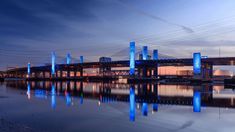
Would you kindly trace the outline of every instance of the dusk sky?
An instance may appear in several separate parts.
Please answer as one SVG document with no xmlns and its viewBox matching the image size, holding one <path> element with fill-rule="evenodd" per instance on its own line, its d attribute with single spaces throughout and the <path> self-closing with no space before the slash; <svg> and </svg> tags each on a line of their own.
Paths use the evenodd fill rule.
<svg viewBox="0 0 235 132">
<path fill-rule="evenodd" d="M 78 0 L 1 0 L 0 7 L 0 70 L 5 70 L 7 66 L 26 66 L 27 62 L 31 62 L 32 65 L 42 65 L 46 63 L 50 63 L 50 56 L 52 51 L 55 51 L 58 58 L 56 63 L 62 63 L 67 53 L 71 53 L 73 58 L 78 58 L 72 61 L 77 62 L 80 55 L 84 56 L 85 60 L 90 61 L 96 61 L 101 56 L 111 56 L 115 59 L 122 59 L 128 57 L 128 49 L 130 41 L 135 41 L 137 47 L 141 47 L 146 44 L 151 49 L 158 49 L 161 54 L 177 57 L 191 57 L 193 52 L 200 51 L 204 55 L 211 57 L 219 57 L 219 48 L 222 56 L 235 56 L 235 0 L 146 0 Z"/>
</svg>

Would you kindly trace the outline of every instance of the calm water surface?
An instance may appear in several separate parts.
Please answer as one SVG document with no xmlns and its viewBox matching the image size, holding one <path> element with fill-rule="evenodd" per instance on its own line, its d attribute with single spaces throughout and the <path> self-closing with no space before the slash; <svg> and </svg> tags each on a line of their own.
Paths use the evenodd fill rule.
<svg viewBox="0 0 235 132">
<path fill-rule="evenodd" d="M 8 81 L 0 84 L 0 131 L 113 131 L 153 131 L 172 132 L 176 131 L 189 132 L 209 131 L 220 132 L 230 132 L 235 130 L 235 115 L 234 102 L 235 92 L 231 89 L 224 89 L 224 85 L 187 85 L 145 84 L 137 84 L 133 85 L 129 84 L 113 83 L 98 83 L 76 82 L 35 82 L 13 81 Z"/>
</svg>

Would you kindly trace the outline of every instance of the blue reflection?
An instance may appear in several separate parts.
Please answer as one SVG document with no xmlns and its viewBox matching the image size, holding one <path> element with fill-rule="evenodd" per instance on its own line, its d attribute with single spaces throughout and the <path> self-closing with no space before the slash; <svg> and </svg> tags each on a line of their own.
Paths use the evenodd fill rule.
<svg viewBox="0 0 235 132">
<path fill-rule="evenodd" d="M 142 114 L 145 116 L 149 115 L 148 114 L 148 107 L 147 103 L 143 103 L 142 106 Z"/>
<path fill-rule="evenodd" d="M 155 103 L 153 105 L 153 111 L 158 111 L 158 105 L 159 104 Z"/>
<path fill-rule="evenodd" d="M 130 120 L 131 121 L 135 121 L 135 91 L 133 87 L 130 88 L 130 93 L 129 97 L 130 101 L 130 116 L 129 114 L 130 118 L 129 116 Z"/>
<path fill-rule="evenodd" d="M 130 75 L 134 75 L 135 73 L 135 42 L 130 42 L 130 54 L 129 52 L 130 56 Z"/>
<path fill-rule="evenodd" d="M 72 99 L 71 98 L 70 94 L 68 93 L 66 93 L 66 104 L 67 106 L 71 106 Z"/>
<path fill-rule="evenodd" d="M 83 104 L 83 94 L 81 94 L 80 99 L 80 104 Z"/>
<path fill-rule="evenodd" d="M 27 83 L 27 96 L 29 100 L 30 98 L 30 83 Z"/>
<path fill-rule="evenodd" d="M 40 98 L 46 98 L 46 91 L 44 90 L 36 89 L 35 92 L 35 97 Z"/>
<path fill-rule="evenodd" d="M 194 74 L 200 74 L 201 72 L 201 54 L 199 53 L 194 53 L 193 56 L 193 70 Z"/>
<path fill-rule="evenodd" d="M 194 92 L 193 99 L 193 111 L 196 112 L 200 112 L 201 110 L 201 96 L 200 92 Z"/>
<path fill-rule="evenodd" d="M 56 107 L 56 92 L 54 84 L 52 84 L 51 97 L 51 106 L 54 110 Z"/>
</svg>

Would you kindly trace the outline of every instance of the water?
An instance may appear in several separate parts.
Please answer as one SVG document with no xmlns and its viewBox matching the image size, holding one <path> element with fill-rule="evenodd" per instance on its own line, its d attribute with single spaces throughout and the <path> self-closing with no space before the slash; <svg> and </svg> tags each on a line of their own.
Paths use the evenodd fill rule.
<svg viewBox="0 0 235 132">
<path fill-rule="evenodd" d="M 70 82 L 35 82 L 13 81 L 10 81 L 0 84 L 0 131 L 113 131 L 138 131 L 159 131 L 167 132 L 178 131 L 186 132 L 191 131 L 195 132 L 204 131 L 212 131 L 216 132 L 227 131 L 232 132 L 235 128 L 235 115 L 234 102 L 235 92 L 231 89 L 225 89 L 223 85 L 212 85 L 208 84 L 202 85 L 179 85 L 173 84 L 169 85 L 163 84 L 137 84 L 135 85 L 119 83 L 104 83 Z"/>
</svg>

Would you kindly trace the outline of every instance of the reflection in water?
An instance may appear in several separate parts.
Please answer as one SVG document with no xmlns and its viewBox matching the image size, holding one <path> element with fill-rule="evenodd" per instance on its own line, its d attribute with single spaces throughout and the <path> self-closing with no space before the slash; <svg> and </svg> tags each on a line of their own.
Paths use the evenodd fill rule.
<svg viewBox="0 0 235 132">
<path fill-rule="evenodd" d="M 153 111 L 156 112 L 158 111 L 158 104 L 157 103 L 153 103 Z"/>
<path fill-rule="evenodd" d="M 58 105 L 58 101 L 56 100 L 56 96 L 64 96 L 66 105 L 69 106 L 73 105 L 73 99 L 78 97 L 78 103 L 82 104 L 87 99 L 95 99 L 98 101 L 98 105 L 101 105 L 101 103 L 106 103 L 103 105 L 108 105 L 115 101 L 130 103 L 130 111 L 129 115 L 130 121 L 135 121 L 136 111 L 140 111 L 141 115 L 147 116 L 149 111 L 152 110 L 152 114 L 160 108 L 160 104 L 175 105 L 188 105 L 193 107 L 193 112 L 201 112 L 201 106 L 214 107 L 225 107 L 234 108 L 235 103 L 234 102 L 235 96 L 234 92 L 229 89 L 224 89 L 223 86 L 214 86 L 209 84 L 197 85 L 178 85 L 160 84 L 154 83 L 150 84 L 148 83 L 140 84 L 104 83 L 96 83 L 71 81 L 65 82 L 51 82 L 47 81 L 41 82 L 36 82 L 32 81 L 26 82 L 22 81 L 20 82 L 6 82 L 7 87 L 23 88 L 27 89 L 26 95 L 28 99 L 36 98 L 45 99 L 48 97 L 51 99 L 51 106 L 54 110 Z M 221 92 L 214 92 L 217 88 Z"/>
<path fill-rule="evenodd" d="M 67 106 L 71 106 L 71 104 L 72 100 L 70 95 L 66 90 L 65 94 L 66 100 L 66 104 Z"/>
<path fill-rule="evenodd" d="M 83 104 L 83 93 L 81 93 L 80 98 L 80 104 Z"/>
<path fill-rule="evenodd" d="M 195 93 L 194 91 L 193 100 L 193 111 L 196 112 L 200 112 L 201 110 L 201 97 L 200 92 L 196 91 Z"/>
<path fill-rule="evenodd" d="M 30 84 L 31 83 L 27 82 L 27 96 L 29 100 L 30 98 Z"/>
<path fill-rule="evenodd" d="M 135 121 L 135 90 L 133 86 L 131 86 L 130 89 L 129 99 L 130 101 L 130 113 L 129 118 L 130 116 L 130 121 Z"/>
<path fill-rule="evenodd" d="M 84 97 L 83 92 L 83 82 L 80 82 L 80 104 L 83 104 L 83 95 Z"/>
<path fill-rule="evenodd" d="M 46 91 L 45 90 L 37 89 L 34 91 L 35 97 L 43 99 L 46 99 L 47 98 L 46 93 Z"/>
<path fill-rule="evenodd" d="M 142 114 L 145 116 L 149 115 L 148 114 L 148 104 L 144 102 L 142 105 Z"/>
<path fill-rule="evenodd" d="M 56 107 L 56 92 L 54 83 L 52 84 L 51 95 L 51 106 L 54 110 Z"/>
</svg>

